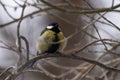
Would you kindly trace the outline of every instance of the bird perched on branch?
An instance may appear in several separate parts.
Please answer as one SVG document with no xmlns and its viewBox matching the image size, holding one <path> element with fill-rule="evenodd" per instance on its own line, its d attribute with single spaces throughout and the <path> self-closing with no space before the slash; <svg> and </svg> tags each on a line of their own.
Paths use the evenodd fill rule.
<svg viewBox="0 0 120 80">
<path fill-rule="evenodd" d="M 66 45 L 66 41 L 67 42 L 62 32 L 61 31 L 60 27 L 58 23 L 55 22 L 50 24 L 44 29 L 46 30 L 43 30 L 38 38 L 38 40 L 36 46 L 37 49 L 39 53 L 49 53 L 62 52 Z"/>
</svg>

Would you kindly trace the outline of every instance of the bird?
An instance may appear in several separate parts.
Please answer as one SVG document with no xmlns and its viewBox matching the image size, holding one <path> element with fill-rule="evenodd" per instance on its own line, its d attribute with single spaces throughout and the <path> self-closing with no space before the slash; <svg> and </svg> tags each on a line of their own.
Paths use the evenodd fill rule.
<svg viewBox="0 0 120 80">
<path fill-rule="evenodd" d="M 67 41 L 64 35 L 61 30 L 60 26 L 57 22 L 53 22 L 51 23 L 43 30 L 38 38 L 36 45 L 36 46 L 38 53 L 38 54 L 43 53 L 52 53 L 59 52 L 63 52 L 63 51 L 66 46 Z"/>
</svg>

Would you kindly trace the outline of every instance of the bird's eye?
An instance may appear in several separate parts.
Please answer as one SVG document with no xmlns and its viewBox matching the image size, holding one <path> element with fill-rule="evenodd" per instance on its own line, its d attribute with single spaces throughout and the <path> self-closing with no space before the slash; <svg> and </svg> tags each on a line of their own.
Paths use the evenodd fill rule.
<svg viewBox="0 0 120 80">
<path fill-rule="evenodd" d="M 47 29 L 52 29 L 54 27 L 52 26 L 47 26 Z"/>
</svg>

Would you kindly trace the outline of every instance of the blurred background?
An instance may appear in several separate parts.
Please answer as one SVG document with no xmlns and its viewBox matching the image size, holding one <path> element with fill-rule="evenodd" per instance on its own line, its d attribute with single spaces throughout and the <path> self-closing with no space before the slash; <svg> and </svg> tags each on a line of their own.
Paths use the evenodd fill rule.
<svg viewBox="0 0 120 80">
<path fill-rule="evenodd" d="M 120 10 L 119 6 L 120 2 L 120 0 L 4 0 L 0 0 L 0 53 L 0 71 L 2 72 L 3 70 L 12 66 L 16 67 L 16 64 L 19 62 L 20 56 L 18 49 L 16 45 L 17 35 L 17 29 L 18 25 L 24 6 L 25 1 L 27 1 L 26 4 L 22 21 L 20 25 L 20 35 L 24 36 L 28 41 L 29 42 L 30 54 L 30 58 L 34 58 L 36 55 L 37 50 L 36 50 L 35 46 L 37 39 L 41 32 L 49 23 L 54 22 L 58 22 L 66 38 L 67 38 L 72 35 L 74 35 L 72 37 L 68 39 L 68 42 L 64 52 L 68 54 L 72 52 L 74 52 L 80 50 L 78 54 L 76 55 L 80 56 L 100 62 L 108 66 L 114 67 L 119 69 L 120 63 L 119 54 L 120 36 L 119 38 L 120 32 L 120 13 L 119 15 Z M 116 72 L 112 72 L 108 70 L 96 66 L 84 61 L 76 60 L 65 58 L 49 58 L 45 59 L 41 59 L 37 65 L 38 69 L 30 69 L 22 72 L 16 79 L 17 80 L 71 80 L 120 80 L 120 74 Z M 25 63 L 26 59 L 26 45 L 23 40 L 22 43 L 22 63 Z M 0 80 L 3 80 L 1 76 Z M 118 5 L 117 7 L 115 6 Z"/>
</svg>

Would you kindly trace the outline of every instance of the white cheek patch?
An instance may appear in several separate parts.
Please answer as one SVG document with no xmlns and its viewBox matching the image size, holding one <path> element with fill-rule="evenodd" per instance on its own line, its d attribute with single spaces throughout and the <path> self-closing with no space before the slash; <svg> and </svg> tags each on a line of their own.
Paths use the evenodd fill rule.
<svg viewBox="0 0 120 80">
<path fill-rule="evenodd" d="M 52 29 L 54 27 L 52 26 L 47 26 L 47 29 Z"/>
</svg>

